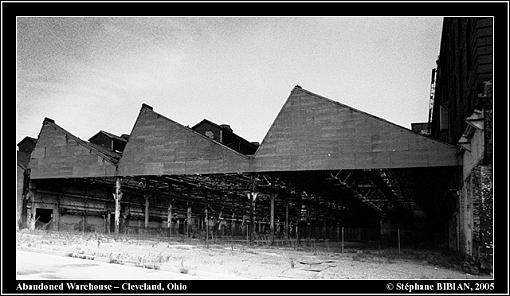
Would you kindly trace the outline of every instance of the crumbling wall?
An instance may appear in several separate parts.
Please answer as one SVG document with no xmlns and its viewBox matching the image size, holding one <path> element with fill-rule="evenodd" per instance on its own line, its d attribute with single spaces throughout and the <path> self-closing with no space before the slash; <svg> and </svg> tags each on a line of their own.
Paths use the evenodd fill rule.
<svg viewBox="0 0 510 296">
<path fill-rule="evenodd" d="M 471 147 L 477 147 L 484 146 L 483 150 L 477 149 L 476 155 L 471 155 L 475 150 L 464 152 L 464 184 L 460 198 L 459 207 L 460 222 L 459 237 L 460 252 L 468 256 L 470 262 L 475 268 L 487 271 L 492 271 L 493 241 L 493 146 L 492 116 L 493 112 L 492 108 L 484 109 L 484 127 L 483 131 L 479 130 L 475 131 L 475 135 L 471 140 Z M 467 170 L 468 165 L 473 169 Z M 469 161 L 476 160 L 474 164 Z"/>
<path fill-rule="evenodd" d="M 483 270 L 492 270 L 493 230 L 493 204 L 492 163 L 488 164 L 480 162 L 473 170 L 465 181 L 466 193 L 461 204 L 462 204 L 465 210 L 464 215 L 464 229 L 461 233 L 463 245 L 463 252 L 471 258 L 475 266 Z"/>
</svg>

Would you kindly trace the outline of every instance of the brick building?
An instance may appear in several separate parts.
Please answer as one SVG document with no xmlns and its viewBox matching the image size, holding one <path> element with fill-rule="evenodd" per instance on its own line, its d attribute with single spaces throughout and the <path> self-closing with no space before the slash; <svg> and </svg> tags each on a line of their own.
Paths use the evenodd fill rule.
<svg viewBox="0 0 510 296">
<path fill-rule="evenodd" d="M 493 135 L 492 131 L 493 101 L 492 95 L 493 43 L 493 18 L 444 18 L 439 57 L 437 61 L 437 73 L 431 123 L 431 133 L 433 137 L 461 146 L 463 165 L 457 185 L 458 191 L 451 195 L 451 214 L 449 230 L 449 244 L 450 248 L 472 257 L 481 268 L 491 269 L 492 264 L 493 230 L 492 185 L 493 187 L 492 168 L 493 162 L 492 149 Z"/>
</svg>

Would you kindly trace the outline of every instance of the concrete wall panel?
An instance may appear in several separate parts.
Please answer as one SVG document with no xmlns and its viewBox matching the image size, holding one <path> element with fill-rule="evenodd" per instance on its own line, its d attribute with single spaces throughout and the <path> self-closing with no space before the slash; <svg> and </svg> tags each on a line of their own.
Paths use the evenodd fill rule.
<svg viewBox="0 0 510 296">
<path fill-rule="evenodd" d="M 456 147 L 417 134 L 409 130 L 368 114 L 322 97 L 297 87 L 292 92 L 266 136 L 255 156 L 255 166 L 257 171 L 267 171 L 345 169 L 392 168 L 446 166 L 456 166 L 460 164 Z"/>
</svg>

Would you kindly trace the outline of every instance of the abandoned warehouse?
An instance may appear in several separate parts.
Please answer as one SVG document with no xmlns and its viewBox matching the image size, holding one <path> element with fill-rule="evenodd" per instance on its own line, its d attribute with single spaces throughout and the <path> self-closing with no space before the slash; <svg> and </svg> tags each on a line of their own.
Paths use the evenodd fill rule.
<svg viewBox="0 0 510 296">
<path fill-rule="evenodd" d="M 362 241 L 394 241 L 397 235 L 407 245 L 427 243 L 448 243 L 448 210 L 445 197 L 454 190 L 455 178 L 462 169 L 457 147 L 418 134 L 371 115 L 330 100 L 296 86 L 282 108 L 263 141 L 253 154 L 243 154 L 193 129 L 181 125 L 154 111 L 152 107 L 143 104 L 131 134 L 121 137 L 101 132 L 107 138 L 126 139 L 125 147 L 113 150 L 113 144 L 93 143 L 97 135 L 87 142 L 76 137 L 49 119 L 45 119 L 29 162 L 29 181 L 19 202 L 19 225 L 23 227 L 62 230 L 158 234 L 166 236 L 183 235 L 201 238 L 222 238 L 253 241 L 267 239 L 318 239 Z"/>
<path fill-rule="evenodd" d="M 205 119 L 190 129 L 154 111 L 151 106 L 143 104 L 130 134 L 118 136 L 102 130 L 85 142 L 62 128 L 53 119 L 45 118 L 37 139 L 28 137 L 19 143 L 18 160 L 17 227 L 90 232 L 139 234 L 197 238 L 207 242 L 212 239 L 258 242 L 342 241 L 423 247 L 428 246 L 454 250 L 477 259 L 481 267 L 492 269 L 492 78 L 492 21 L 487 18 L 445 18 L 438 67 L 433 70 L 429 122 L 416 127 L 416 132 L 295 86 L 261 143 L 250 142 L 235 134 L 229 125 L 217 124 Z"/>
</svg>

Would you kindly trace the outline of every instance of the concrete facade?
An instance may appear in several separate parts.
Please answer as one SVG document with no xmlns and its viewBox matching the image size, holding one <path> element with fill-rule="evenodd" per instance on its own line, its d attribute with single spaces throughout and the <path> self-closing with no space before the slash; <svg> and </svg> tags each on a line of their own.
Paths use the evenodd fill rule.
<svg viewBox="0 0 510 296">
<path fill-rule="evenodd" d="M 120 155 L 100 146 L 89 143 L 76 137 L 59 126 L 52 119 L 45 119 L 42 126 L 37 143 L 30 159 L 29 167 L 31 171 L 31 178 L 35 179 L 40 178 L 57 178 L 100 177 L 115 176 L 116 172 L 116 164 Z"/>
<path fill-rule="evenodd" d="M 323 97 L 296 86 L 291 93 L 265 137 L 255 155 L 256 171 L 297 171 L 316 170 L 396 168 L 455 166 L 461 166 L 457 147 L 419 134 L 372 115 Z"/>
</svg>

